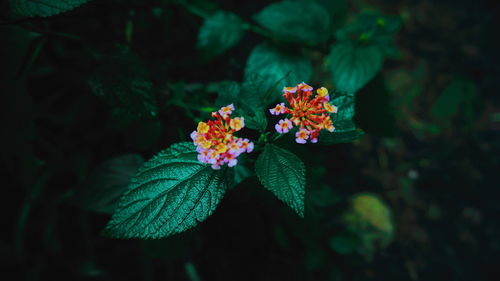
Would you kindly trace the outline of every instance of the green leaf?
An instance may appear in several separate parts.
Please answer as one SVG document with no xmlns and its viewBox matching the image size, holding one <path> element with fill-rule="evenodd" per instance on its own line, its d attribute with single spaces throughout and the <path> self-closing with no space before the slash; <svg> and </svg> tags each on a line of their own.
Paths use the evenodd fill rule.
<svg viewBox="0 0 500 281">
<path fill-rule="evenodd" d="M 255 166 L 256 173 L 260 181 L 264 187 L 274 193 L 277 197 L 288 205 L 302 217 L 304 216 L 304 199 L 306 178 L 305 177 L 305 167 L 302 161 L 294 154 L 284 149 L 278 147 L 272 144 L 267 144 L 257 160 Z"/>
<path fill-rule="evenodd" d="M 267 119 L 264 112 L 264 102 L 266 91 L 261 89 L 266 86 L 263 85 L 264 81 L 257 75 L 244 82 L 242 87 L 239 83 L 232 81 L 226 81 L 225 85 L 220 85 L 216 102 L 216 106 L 225 106 L 229 104 L 234 104 L 236 108 L 233 116 L 243 116 L 245 119 L 245 127 L 256 130 L 263 131 L 267 128 Z"/>
<path fill-rule="evenodd" d="M 354 95 L 346 92 L 338 92 L 333 94 L 332 99 L 330 103 L 338 107 L 337 113 L 331 114 L 332 122 L 335 127 L 335 131 L 331 133 L 324 130 L 322 130 L 318 139 L 320 144 L 329 145 L 340 143 L 347 143 L 358 139 L 364 135 L 362 131 L 358 129 L 352 119 L 353 119 L 355 112 L 355 99 Z"/>
<path fill-rule="evenodd" d="M 359 41 L 371 44 L 380 44 L 382 45 L 390 43 L 393 39 L 394 35 L 398 32 L 401 26 L 401 20 L 399 16 L 382 15 L 378 13 L 370 12 L 363 12 L 357 16 L 354 20 L 350 22 L 342 28 L 338 30 L 335 35 L 338 41 L 350 40 Z"/>
<path fill-rule="evenodd" d="M 350 42 L 340 42 L 333 45 L 330 54 L 330 68 L 332 75 L 333 82 L 338 90 L 353 93 L 357 91 L 373 78 L 382 67 L 383 59 L 383 52 L 376 46 L 355 44 Z"/>
<path fill-rule="evenodd" d="M 259 109 L 260 110 L 248 111 L 243 111 L 243 114 L 242 114 L 245 119 L 245 126 L 251 129 L 257 130 L 260 132 L 264 132 L 266 129 L 268 124 L 266 116 L 263 110 Z"/>
<path fill-rule="evenodd" d="M 198 35 L 197 47 L 203 52 L 205 57 L 210 58 L 221 54 L 230 48 L 236 45 L 240 40 L 243 34 L 242 24 L 243 24 L 242 20 L 236 15 L 230 12 L 223 11 L 219 11 L 205 20 Z"/>
<path fill-rule="evenodd" d="M 472 105 L 477 93 L 477 89 L 474 83 L 469 80 L 456 78 L 456 79 L 449 83 L 431 107 L 431 115 L 441 126 L 448 126 L 454 117 L 462 110 L 462 115 L 470 120 L 473 119 L 474 112 Z"/>
<path fill-rule="evenodd" d="M 382 200 L 377 195 L 369 193 L 361 193 L 353 196 L 351 203 L 351 207 L 343 214 L 342 219 L 351 233 L 355 233 L 360 239 L 365 248 L 372 249 L 376 244 L 377 239 L 380 243 L 383 248 L 392 240 L 395 228 L 390 207 Z"/>
<path fill-rule="evenodd" d="M 216 92 L 218 93 L 217 98 L 214 104 L 218 107 L 226 106 L 232 103 L 238 103 L 240 97 L 239 96 L 241 91 L 241 87 L 239 83 L 234 81 L 224 81 L 219 84 L 216 88 Z"/>
<path fill-rule="evenodd" d="M 154 117 L 158 115 L 158 110 L 154 87 L 149 74 L 140 60 L 134 53 L 125 53 L 119 55 L 105 58 L 88 82 L 89 86 L 96 95 L 112 106 L 122 110 L 137 117 Z"/>
<path fill-rule="evenodd" d="M 246 65 L 244 78 L 245 82 L 251 80 L 257 74 L 261 80 L 258 91 L 260 93 L 265 93 L 270 89 L 275 87 L 280 90 L 285 86 L 290 86 L 295 85 L 301 82 L 310 80 L 312 73 L 312 66 L 310 61 L 306 58 L 302 56 L 283 52 L 268 44 L 261 44 L 254 48 L 248 58 Z M 272 96 L 264 102 L 269 102 L 280 97 L 281 90 Z M 262 97 L 256 96 L 257 99 Z M 245 85 L 242 86 L 245 90 Z M 277 85 L 277 81 L 280 81 Z"/>
<path fill-rule="evenodd" d="M 194 146 L 191 142 L 184 142 L 173 145 L 146 162 L 134 177 L 127 191 L 120 200 L 118 208 L 104 231 L 105 235 L 117 238 L 163 238 L 186 230 L 193 227 L 213 213 L 228 187 L 232 175 L 228 175 L 229 169 L 214 170 L 208 165 L 200 163 L 197 159 L 197 153 Z"/>
<path fill-rule="evenodd" d="M 280 40 L 298 43 L 302 42 L 306 44 L 314 44 L 326 41 L 330 35 L 330 16 L 324 8 L 312 1 L 283 1 L 268 5 L 264 9 L 254 16 L 254 20 L 262 26 L 272 32 L 274 37 Z"/>
<path fill-rule="evenodd" d="M 129 184 L 131 179 L 143 163 L 144 159 L 139 155 L 133 154 L 129 154 L 114 158 L 103 163 L 84 181 L 82 185 L 75 194 L 72 201 L 85 209 L 102 213 L 112 214 L 116 208 L 120 197 L 124 194 Z"/>
<path fill-rule="evenodd" d="M 83 4 L 88 2 L 91 0 L 10 0 L 10 5 L 13 12 L 19 15 L 28 17 L 32 17 L 37 16 L 46 17 L 54 15 L 71 10 L 82 5 Z"/>
</svg>

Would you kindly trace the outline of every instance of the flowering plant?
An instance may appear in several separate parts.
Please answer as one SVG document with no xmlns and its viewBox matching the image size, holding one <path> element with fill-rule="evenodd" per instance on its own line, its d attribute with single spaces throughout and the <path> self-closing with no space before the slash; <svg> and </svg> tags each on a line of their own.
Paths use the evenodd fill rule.
<svg viewBox="0 0 500 281">
<path fill-rule="evenodd" d="M 352 120 L 354 110 L 352 94 L 334 93 L 332 97 L 324 86 L 315 91 L 312 87 L 303 82 L 292 87 L 284 87 L 282 96 L 284 100 L 269 110 L 266 98 L 253 103 L 251 99 L 236 100 L 232 103 L 210 113 L 211 119 L 198 122 L 196 129 L 190 135 L 192 142 L 174 144 L 143 165 L 133 179 L 129 188 L 120 201 L 119 206 L 105 230 L 110 236 L 125 238 L 156 238 L 163 237 L 189 229 L 208 217 L 214 210 L 227 189 L 237 184 L 241 179 L 242 169 L 248 170 L 247 166 L 253 165 L 255 174 L 263 186 L 292 208 L 299 216 L 304 216 L 304 200 L 306 181 L 306 171 L 304 163 L 293 153 L 277 145 L 279 139 L 287 133 L 294 131 L 295 141 L 280 140 L 286 144 L 304 144 L 309 143 L 328 144 L 353 141 L 363 134 L 356 129 Z M 276 121 L 271 130 L 267 131 L 267 117 L 286 115 L 283 119 Z M 245 137 L 252 134 L 246 128 L 260 131 L 260 137 L 256 140 Z M 143 214 L 144 210 L 150 208 L 156 210 L 148 215 Z M 269 97 L 280 97 L 271 93 Z M 241 163 L 241 158 L 249 158 Z M 264 115 L 265 107 L 269 113 Z M 251 176 L 251 172 L 246 172 L 247 176 Z"/>
</svg>

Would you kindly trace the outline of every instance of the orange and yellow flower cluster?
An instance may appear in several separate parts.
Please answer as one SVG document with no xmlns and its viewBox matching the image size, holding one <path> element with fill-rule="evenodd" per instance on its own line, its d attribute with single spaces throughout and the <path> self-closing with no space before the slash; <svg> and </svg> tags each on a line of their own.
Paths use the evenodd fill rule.
<svg viewBox="0 0 500 281">
<path fill-rule="evenodd" d="M 311 99 L 313 92 L 313 88 L 305 83 L 301 83 L 293 87 L 284 87 L 283 91 L 283 95 L 290 105 L 290 108 L 283 103 L 278 104 L 273 108 L 269 110 L 272 115 L 288 114 L 292 117 L 280 120 L 275 126 L 277 133 L 286 133 L 296 125 L 298 129 L 295 135 L 297 143 L 305 144 L 308 139 L 313 143 L 317 143 L 320 130 L 325 129 L 331 132 L 335 130 L 330 117 L 330 113 L 337 113 L 337 107 L 329 103 L 329 97 L 328 90 L 323 87 L 317 89 L 315 96 Z"/>
<path fill-rule="evenodd" d="M 250 153 L 253 149 L 255 145 L 247 139 L 244 139 L 233 136 L 233 133 L 240 130 L 244 127 L 244 117 L 229 118 L 234 110 L 233 104 L 221 108 L 216 112 L 212 112 L 211 116 L 217 119 L 206 122 L 198 122 L 197 130 L 190 133 L 194 143 L 197 147 L 198 156 L 198 160 L 203 163 L 212 164 L 212 169 L 220 169 L 226 162 L 230 168 L 237 164 L 237 157 L 244 152 Z"/>
</svg>

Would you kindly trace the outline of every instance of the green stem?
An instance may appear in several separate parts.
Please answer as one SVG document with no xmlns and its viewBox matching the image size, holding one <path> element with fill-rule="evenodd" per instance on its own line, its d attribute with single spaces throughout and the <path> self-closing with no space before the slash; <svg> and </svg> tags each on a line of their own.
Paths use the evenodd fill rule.
<svg viewBox="0 0 500 281">
<path fill-rule="evenodd" d="M 272 141 L 273 142 L 277 141 L 277 140 L 283 136 L 285 135 L 283 134 L 275 133 L 273 138 Z"/>
</svg>

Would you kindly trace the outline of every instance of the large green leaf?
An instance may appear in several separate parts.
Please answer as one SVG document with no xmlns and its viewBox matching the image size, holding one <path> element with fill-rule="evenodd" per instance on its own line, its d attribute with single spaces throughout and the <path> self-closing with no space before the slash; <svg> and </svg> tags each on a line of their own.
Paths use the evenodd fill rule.
<svg viewBox="0 0 500 281">
<path fill-rule="evenodd" d="M 90 1 L 91 0 L 10 0 L 10 5 L 13 12 L 22 16 L 31 17 L 37 16 L 46 17 L 54 15 L 71 10 L 81 5 Z"/>
<path fill-rule="evenodd" d="M 246 64 L 245 73 L 245 81 L 251 79 L 256 75 L 258 75 L 262 81 L 259 91 L 262 93 L 275 86 L 279 89 L 285 86 L 292 86 L 304 81 L 310 80 L 312 73 L 312 66 L 310 61 L 305 57 L 295 54 L 291 54 L 283 52 L 268 44 L 262 44 L 255 47 L 250 54 Z M 279 97 L 281 91 L 278 91 L 274 97 L 275 98 Z"/>
<path fill-rule="evenodd" d="M 272 144 L 267 144 L 257 160 L 255 166 L 256 173 L 260 181 L 264 187 L 274 193 L 277 197 L 288 205 L 302 217 L 304 216 L 304 199 L 306 178 L 305 177 L 305 167 L 302 161 L 294 154 L 284 149 L 278 147 Z"/>
<path fill-rule="evenodd" d="M 135 54 L 126 52 L 122 54 L 105 58 L 92 77 L 90 78 L 88 83 L 93 92 L 99 97 L 112 106 L 129 114 L 139 117 L 153 117 L 157 116 L 158 110 L 154 87 L 149 74 L 139 58 Z"/>
<path fill-rule="evenodd" d="M 355 98 L 353 94 L 345 92 L 334 93 L 330 103 L 338 107 L 337 113 L 331 115 L 335 131 L 331 133 L 324 130 L 321 133 L 319 139 L 319 144 L 328 145 L 339 143 L 344 143 L 351 142 L 363 136 L 364 134 L 361 130 L 357 129 L 353 119 L 355 112 Z"/>
<path fill-rule="evenodd" d="M 119 199 L 126 191 L 131 179 L 144 162 L 144 160 L 140 155 L 132 154 L 128 154 L 114 158 L 103 163 L 86 179 L 74 195 L 72 201 L 77 205 L 85 209 L 93 211 L 112 214 L 118 204 Z"/>
<path fill-rule="evenodd" d="M 290 41 L 296 43 L 300 43 L 313 44 L 326 41 L 330 35 L 330 14 L 322 7 L 313 1 L 283 1 L 268 5 L 264 9 L 254 16 L 255 21 L 272 32 L 275 37 L 284 41 Z"/>
<path fill-rule="evenodd" d="M 221 54 L 238 43 L 243 34 L 242 21 L 238 16 L 230 12 L 223 11 L 219 11 L 205 20 L 204 23 L 199 32 L 198 37 L 197 47 L 203 52 L 203 56 L 210 58 Z"/>
<path fill-rule="evenodd" d="M 383 53 L 379 47 L 370 45 L 361 45 L 346 41 L 333 44 L 330 55 L 330 68 L 332 75 L 333 82 L 338 90 L 353 93 L 357 91 L 373 78 L 381 68 L 383 61 Z"/>
<path fill-rule="evenodd" d="M 196 157 L 197 153 L 193 144 L 189 142 L 185 142 L 173 145 L 145 163 L 133 179 L 127 191 L 120 200 L 119 205 L 112 218 L 104 231 L 105 235 L 117 238 L 161 238 L 184 231 L 193 227 L 213 213 L 231 182 L 228 169 L 214 170 L 208 165 L 200 163 Z"/>
</svg>

